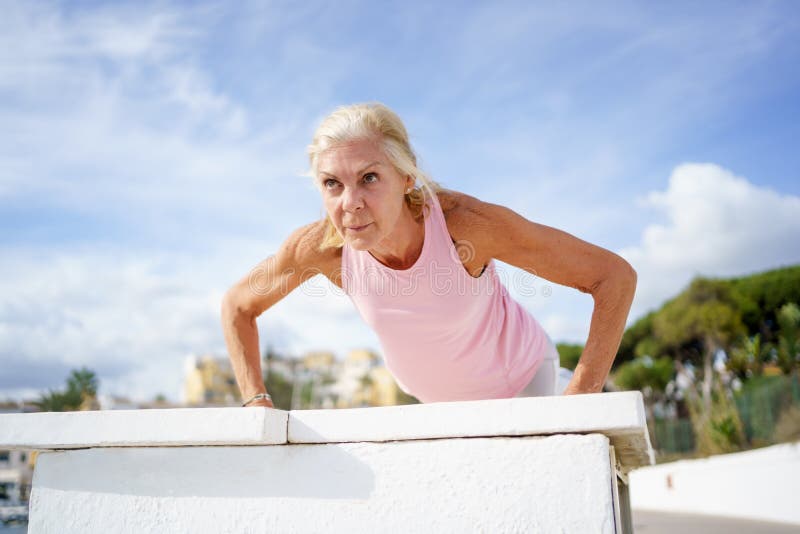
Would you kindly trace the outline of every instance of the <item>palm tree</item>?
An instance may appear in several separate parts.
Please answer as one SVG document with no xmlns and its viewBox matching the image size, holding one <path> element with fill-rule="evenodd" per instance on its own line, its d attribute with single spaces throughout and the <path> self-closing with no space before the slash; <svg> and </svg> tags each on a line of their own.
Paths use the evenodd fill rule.
<svg viewBox="0 0 800 534">
<path fill-rule="evenodd" d="M 67 386 L 65 391 L 50 390 L 46 393 L 41 395 L 38 400 L 32 403 L 41 409 L 39 410 L 52 412 L 73 411 L 83 408 L 88 409 L 94 400 L 99 386 L 99 381 L 95 373 L 86 367 L 79 369 L 73 370 L 67 379 Z"/>
</svg>

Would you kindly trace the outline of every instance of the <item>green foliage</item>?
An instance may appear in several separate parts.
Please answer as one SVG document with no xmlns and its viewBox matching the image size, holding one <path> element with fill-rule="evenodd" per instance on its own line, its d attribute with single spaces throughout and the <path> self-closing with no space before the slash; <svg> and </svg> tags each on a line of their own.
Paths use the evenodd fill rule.
<svg viewBox="0 0 800 534">
<path fill-rule="evenodd" d="M 776 423 L 774 437 L 777 443 L 800 441 L 800 404 L 794 404 L 785 409 L 781 414 L 779 419 Z"/>
<path fill-rule="evenodd" d="M 663 347 L 659 340 L 652 337 L 646 338 L 639 341 L 636 346 L 634 352 L 637 357 L 647 356 L 655 354 L 659 354 L 663 352 Z"/>
<path fill-rule="evenodd" d="M 634 360 L 621 365 L 612 376 L 614 384 L 622 390 L 646 390 L 662 392 L 674 375 L 674 367 L 672 358 L 665 357 L 654 359 L 647 354 Z"/>
<path fill-rule="evenodd" d="M 779 326 L 779 335 L 777 351 L 778 365 L 784 374 L 789 374 L 800 366 L 800 309 L 794 302 L 783 305 L 778 312 L 777 319 Z"/>
<path fill-rule="evenodd" d="M 373 386 L 373 380 L 371 376 L 367 373 L 364 373 L 359 379 L 360 385 L 362 389 L 367 389 Z"/>
<path fill-rule="evenodd" d="M 626 330 L 622 338 L 615 366 L 643 355 L 659 356 L 670 355 L 681 360 L 699 363 L 703 354 L 720 348 L 740 348 L 754 357 L 749 367 L 739 360 L 734 368 L 742 378 L 760 361 L 765 362 L 770 352 L 781 350 L 782 369 L 792 367 L 792 352 L 799 360 L 797 328 L 787 328 L 781 324 L 798 314 L 789 308 L 781 320 L 781 310 L 784 306 L 800 302 L 800 266 L 792 266 L 744 277 L 729 279 L 695 278 L 686 289 L 659 309 L 651 312 L 638 320 Z M 751 338 L 758 336 L 758 355 L 744 338 Z M 781 331 L 796 332 L 788 336 Z M 786 339 L 781 349 L 781 337 Z M 790 325 L 798 322 L 789 320 Z"/>
<path fill-rule="evenodd" d="M 292 397 L 292 382 L 281 374 L 276 372 L 269 372 L 264 382 L 266 390 L 271 396 L 274 407 L 283 410 L 290 410 Z"/>
<path fill-rule="evenodd" d="M 744 298 L 750 301 L 752 305 L 745 304 L 743 311 L 743 319 L 750 333 L 754 334 L 760 332 L 766 335 L 765 341 L 772 341 L 772 335 L 777 324 L 776 317 L 776 312 L 784 305 L 791 302 L 800 303 L 800 265 L 772 270 L 744 277 L 732 279 L 729 282 L 732 288 Z"/>
<path fill-rule="evenodd" d="M 313 389 L 314 385 L 313 382 L 309 381 L 301 384 L 300 389 L 300 395 L 299 400 L 300 406 L 296 407 L 300 409 L 312 407 L 313 397 Z"/>
<path fill-rule="evenodd" d="M 66 398 L 64 393 L 56 390 L 48 390 L 48 392 L 40 395 L 39 399 L 32 403 L 44 412 L 55 412 L 72 411 L 77 409 L 77 406 L 73 406 Z"/>
<path fill-rule="evenodd" d="M 409 394 L 398 388 L 397 398 L 396 401 L 396 405 L 418 404 L 421 402 L 417 398 Z"/>
<path fill-rule="evenodd" d="M 278 409 L 287 410 L 291 409 L 293 389 L 293 379 L 271 369 L 273 360 L 278 360 L 282 358 L 270 345 L 266 345 L 263 350 L 265 366 L 263 370 L 265 375 L 264 385 L 272 400 L 273 406 Z"/>
<path fill-rule="evenodd" d="M 559 354 L 560 362 L 560 367 L 566 368 L 572 370 L 574 370 L 582 353 L 584 346 L 577 344 L 558 343 L 556 347 Z"/>
<path fill-rule="evenodd" d="M 760 333 L 754 336 L 743 338 L 740 344 L 732 347 L 728 354 L 729 358 L 727 365 L 728 370 L 744 381 L 745 380 L 762 374 L 764 364 L 768 362 L 770 357 L 770 353 L 769 346 L 765 346 L 762 342 Z"/>
<path fill-rule="evenodd" d="M 715 379 L 711 397 L 711 411 L 705 411 L 702 400 L 695 392 L 689 395 L 687 402 L 696 440 L 696 451 L 702 455 L 723 454 L 740 450 L 745 446 L 746 442 L 743 425 L 736 406 L 731 394 L 719 382 Z"/>
<path fill-rule="evenodd" d="M 652 445 L 660 454 L 669 453 L 688 453 L 695 450 L 695 439 L 691 421 L 684 418 L 677 419 L 653 419 L 648 421 L 648 429 L 650 433 Z"/>
<path fill-rule="evenodd" d="M 89 397 L 94 397 L 96 395 L 99 383 L 97 378 L 94 372 L 84 367 L 80 369 L 72 371 L 67 381 L 67 392 L 79 392 Z"/>
<path fill-rule="evenodd" d="M 777 401 L 765 390 L 734 402 L 732 394 L 713 370 L 706 378 L 702 373 L 712 368 L 712 359 L 719 348 L 728 355 L 728 381 L 736 376 L 746 384 L 763 374 L 765 366 L 778 363 L 784 374 L 800 366 L 800 311 L 794 303 L 800 290 L 800 265 L 731 280 L 695 278 L 684 291 L 659 308 L 640 318 L 624 332 L 611 378 L 622 389 L 642 390 L 648 398 L 646 405 L 650 422 L 659 433 L 654 443 L 664 443 L 678 451 L 694 445 L 701 454 L 736 450 L 748 444 L 760 443 L 773 435 L 780 406 L 771 406 Z M 697 383 L 680 395 L 669 385 L 674 375 L 673 362 L 691 362 L 711 389 L 706 391 Z M 678 413 L 688 411 L 695 435 L 691 440 L 685 427 L 677 427 L 681 420 L 658 422 L 673 426 L 655 425 L 653 406 L 655 402 L 676 407 Z M 707 392 L 707 397 L 701 398 L 700 391 Z"/>
<path fill-rule="evenodd" d="M 800 406 L 800 375 L 795 373 L 790 376 L 756 376 L 744 382 L 742 389 L 735 394 L 735 400 L 743 423 L 747 441 L 753 446 L 763 446 L 782 441 L 778 436 L 778 424 L 782 414 L 793 406 Z M 782 432 L 789 432 L 788 428 Z"/>
<path fill-rule="evenodd" d="M 73 370 L 68 377 L 66 389 L 62 391 L 50 390 L 46 394 L 42 394 L 38 400 L 33 403 L 43 411 L 52 412 L 73 411 L 78 410 L 87 405 L 89 401 L 95 398 L 99 386 L 99 382 L 94 372 L 85 367 L 77 370 Z"/>
<path fill-rule="evenodd" d="M 632 360 L 638 355 L 642 355 L 645 353 L 637 353 L 636 348 L 641 342 L 649 340 L 654 340 L 653 331 L 653 322 L 656 312 L 651 312 L 636 321 L 636 322 L 626 329 L 623 335 L 615 362 L 619 364 Z"/>
<path fill-rule="evenodd" d="M 696 278 L 684 292 L 674 299 L 665 304 L 655 317 L 653 325 L 655 337 L 666 347 L 677 349 L 698 340 L 703 343 L 705 351 L 713 351 L 746 332 L 739 313 L 734 293 L 726 282 L 704 278 Z"/>
</svg>

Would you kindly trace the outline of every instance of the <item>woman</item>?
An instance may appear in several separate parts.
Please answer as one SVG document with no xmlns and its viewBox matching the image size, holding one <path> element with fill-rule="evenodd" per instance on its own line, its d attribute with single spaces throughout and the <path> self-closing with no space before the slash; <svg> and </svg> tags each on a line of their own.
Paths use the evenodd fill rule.
<svg viewBox="0 0 800 534">
<path fill-rule="evenodd" d="M 262 380 L 256 317 L 315 274 L 322 274 L 345 291 L 381 341 L 385 362 L 402 389 L 425 402 L 468 400 L 554 394 L 559 354 L 538 322 L 510 296 L 496 274 L 494 260 L 506 262 L 548 280 L 592 294 L 594 305 L 589 335 L 577 367 L 563 394 L 600 393 L 619 345 L 636 286 L 636 273 L 622 257 L 558 230 L 529 221 L 511 210 L 440 186 L 419 170 L 402 121 L 382 104 L 358 104 L 337 109 L 320 124 L 308 149 L 312 178 L 320 191 L 327 215 L 325 219 L 296 229 L 273 256 L 265 260 L 226 293 L 222 307 L 222 321 L 227 346 L 245 406 L 273 406 Z"/>
</svg>

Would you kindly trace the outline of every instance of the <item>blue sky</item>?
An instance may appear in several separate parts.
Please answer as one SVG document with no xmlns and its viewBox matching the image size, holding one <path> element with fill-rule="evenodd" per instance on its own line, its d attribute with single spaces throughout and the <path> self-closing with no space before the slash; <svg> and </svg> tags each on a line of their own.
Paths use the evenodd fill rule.
<svg viewBox="0 0 800 534">
<path fill-rule="evenodd" d="M 640 275 L 631 321 L 683 288 L 693 275 L 731 276 L 800 262 L 800 130 L 799 7 L 795 2 L 404 2 L 5 2 L 0 32 L 0 398 L 17 398 L 62 384 L 69 369 L 86 364 L 99 372 L 103 391 L 146 399 L 160 392 L 178 400 L 184 359 L 190 353 L 225 353 L 218 317 L 219 300 L 226 288 L 274 250 L 291 230 L 321 216 L 319 196 L 305 177 L 304 150 L 318 121 L 337 105 L 374 99 L 390 105 L 404 118 L 425 169 L 443 185 L 512 208 L 531 220 L 554 226 L 626 256 Z M 261 339 L 294 354 L 313 349 L 348 350 L 379 345 L 346 298 L 317 278 L 260 317 Z M 502 265 L 511 290 L 557 341 L 583 342 L 588 331 L 592 298 L 541 280 L 524 281 L 539 291 L 522 297 L 519 272 Z"/>
</svg>

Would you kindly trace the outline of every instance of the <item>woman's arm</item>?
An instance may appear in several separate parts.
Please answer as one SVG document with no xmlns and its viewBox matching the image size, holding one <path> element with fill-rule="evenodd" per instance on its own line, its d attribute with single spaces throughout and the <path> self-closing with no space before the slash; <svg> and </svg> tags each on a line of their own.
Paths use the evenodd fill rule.
<svg viewBox="0 0 800 534">
<path fill-rule="evenodd" d="M 608 276 L 594 285 L 591 292 L 594 302 L 589 334 L 581 356 L 576 367 L 572 378 L 563 393 L 563 395 L 601 392 L 619 347 L 635 291 L 637 278 L 636 272 L 624 259 L 618 258 L 622 263 L 610 268 Z"/>
<path fill-rule="evenodd" d="M 237 383 L 244 401 L 259 393 L 266 393 L 263 380 L 256 318 L 312 276 L 324 272 L 326 254 L 318 252 L 319 222 L 297 229 L 282 245 L 276 254 L 261 262 L 226 292 L 222 301 L 221 314 L 223 332 Z M 270 400 L 258 400 L 247 405 L 274 407 Z"/>
<path fill-rule="evenodd" d="M 491 257 L 523 269 L 535 275 L 558 284 L 572 287 L 592 295 L 594 304 L 589 333 L 583 352 L 564 394 L 592 393 L 601 391 L 618 349 L 636 288 L 637 275 L 629 263 L 615 253 L 581 240 L 563 231 L 529 221 L 512 210 L 498 205 L 487 203 L 462 194 L 459 202 L 465 206 L 472 229 L 467 233 L 479 242 L 474 245 Z"/>
</svg>

